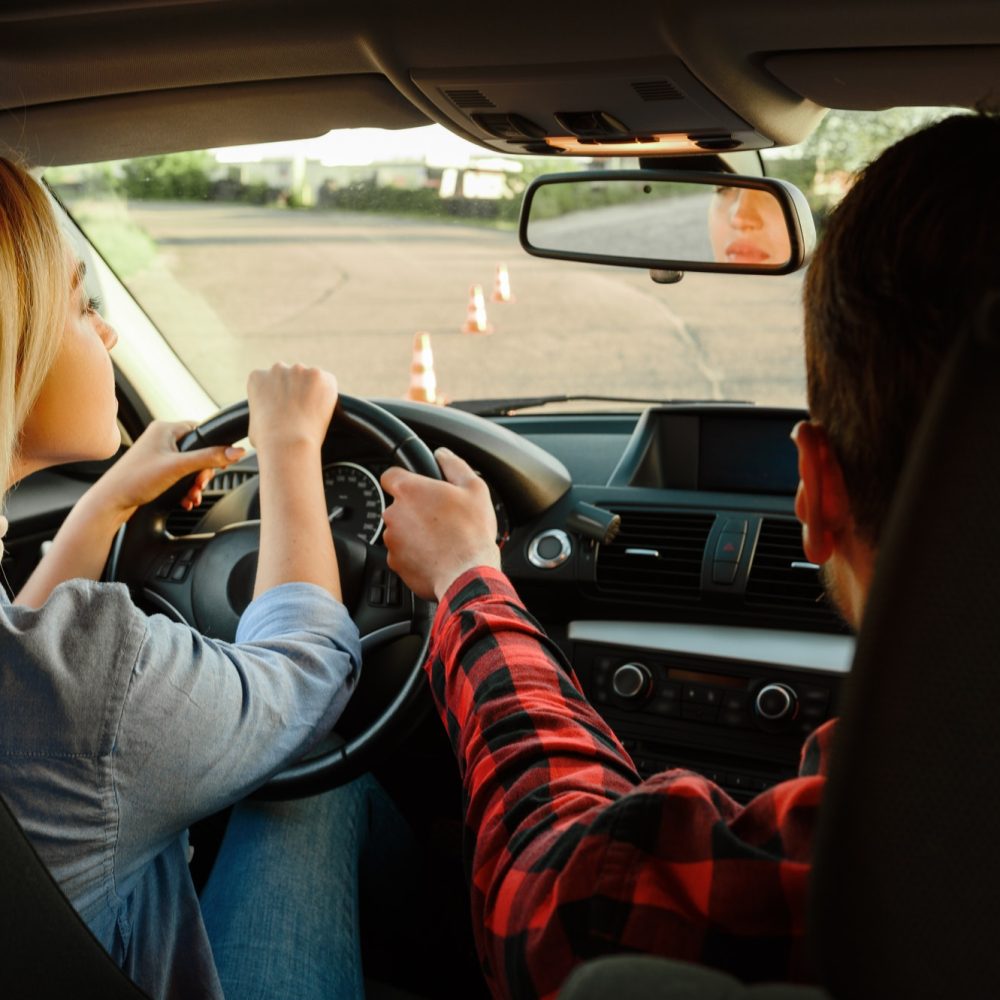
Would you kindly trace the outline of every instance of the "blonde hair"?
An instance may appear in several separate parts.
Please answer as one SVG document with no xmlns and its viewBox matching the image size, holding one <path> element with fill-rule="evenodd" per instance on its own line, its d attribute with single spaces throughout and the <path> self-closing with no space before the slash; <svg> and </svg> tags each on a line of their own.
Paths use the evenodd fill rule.
<svg viewBox="0 0 1000 1000">
<path fill-rule="evenodd" d="M 46 193 L 23 167 L 0 156 L 0 511 L 12 481 L 22 429 L 57 355 L 68 310 L 71 276 L 65 243 Z"/>
</svg>

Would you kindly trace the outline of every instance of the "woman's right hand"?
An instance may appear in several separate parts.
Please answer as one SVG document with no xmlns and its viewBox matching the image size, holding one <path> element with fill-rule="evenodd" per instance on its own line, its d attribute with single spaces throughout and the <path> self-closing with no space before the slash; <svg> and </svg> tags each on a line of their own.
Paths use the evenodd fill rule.
<svg viewBox="0 0 1000 1000">
<path fill-rule="evenodd" d="M 337 399 L 337 382 L 333 375 L 319 368 L 277 363 L 267 370 L 255 370 L 250 374 L 247 387 L 250 415 L 249 438 L 257 449 L 260 472 L 260 545 L 254 596 L 287 582 L 308 582 L 324 587 L 334 598 L 341 599 L 340 580 L 323 485 L 321 449 Z"/>
<path fill-rule="evenodd" d="M 337 380 L 331 373 L 319 368 L 279 363 L 266 370 L 253 370 L 248 377 L 247 390 L 250 414 L 249 439 L 260 455 L 305 444 L 319 448 L 325 438 L 338 396 Z"/>
</svg>

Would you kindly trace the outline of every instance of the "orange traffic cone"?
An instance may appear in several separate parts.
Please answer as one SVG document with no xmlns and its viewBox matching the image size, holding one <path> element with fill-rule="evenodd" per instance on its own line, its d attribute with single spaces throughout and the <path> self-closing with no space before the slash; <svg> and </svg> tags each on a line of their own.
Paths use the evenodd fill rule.
<svg viewBox="0 0 1000 1000">
<path fill-rule="evenodd" d="M 482 285 L 473 285 L 470 290 L 470 298 L 466 321 L 462 328 L 462 332 L 468 334 L 489 334 L 493 332 L 493 326 L 488 323 Z"/>
<path fill-rule="evenodd" d="M 425 332 L 417 332 L 414 337 L 409 386 L 405 399 L 430 403 L 437 403 L 437 386 L 433 363 L 430 335 Z"/>
<path fill-rule="evenodd" d="M 509 275 L 507 266 L 503 263 L 498 263 L 496 270 L 496 274 L 494 287 L 491 297 L 491 301 L 498 302 L 511 302 L 515 301 L 511 291 Z"/>
</svg>

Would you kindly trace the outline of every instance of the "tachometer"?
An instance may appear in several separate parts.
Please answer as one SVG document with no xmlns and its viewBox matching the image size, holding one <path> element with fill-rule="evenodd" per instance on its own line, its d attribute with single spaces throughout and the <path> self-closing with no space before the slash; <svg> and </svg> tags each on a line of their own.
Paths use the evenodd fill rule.
<svg viewBox="0 0 1000 1000">
<path fill-rule="evenodd" d="M 330 525 L 371 545 L 377 539 L 382 530 L 385 505 L 384 495 L 375 476 L 363 466 L 349 462 L 337 462 L 324 468 L 323 479 Z"/>
</svg>

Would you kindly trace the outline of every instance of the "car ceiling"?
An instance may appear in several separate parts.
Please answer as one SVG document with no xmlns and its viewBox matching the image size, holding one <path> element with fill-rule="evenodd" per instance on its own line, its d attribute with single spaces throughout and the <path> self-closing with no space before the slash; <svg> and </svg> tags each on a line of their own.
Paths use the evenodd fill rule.
<svg viewBox="0 0 1000 1000">
<path fill-rule="evenodd" d="M 325 0 L 7 0 L 0 12 L 0 144 L 36 165 L 63 164 L 213 146 L 301 137 L 349 126 L 409 127 L 436 121 L 478 143 L 510 152 L 544 152 L 542 137 L 575 133 L 594 111 L 622 122 L 614 137 L 680 136 L 705 148 L 758 148 L 799 142 L 815 127 L 827 107 L 871 110 L 902 104 L 972 107 L 1000 96 L 1000 9 L 994 0 L 819 0 L 803 5 L 781 0 L 625 0 L 609 5 L 549 0 L 545 3 L 418 4 L 396 0 L 338 6 Z"/>
</svg>

